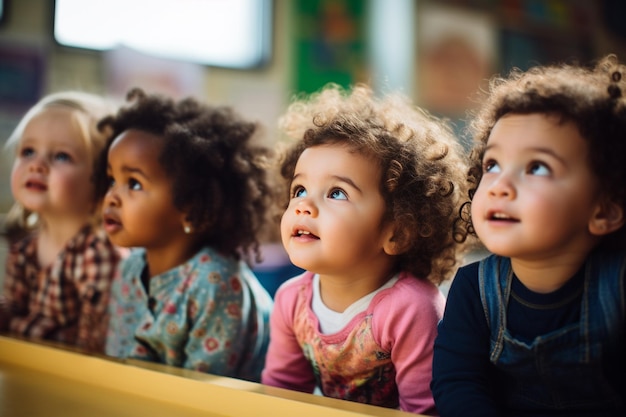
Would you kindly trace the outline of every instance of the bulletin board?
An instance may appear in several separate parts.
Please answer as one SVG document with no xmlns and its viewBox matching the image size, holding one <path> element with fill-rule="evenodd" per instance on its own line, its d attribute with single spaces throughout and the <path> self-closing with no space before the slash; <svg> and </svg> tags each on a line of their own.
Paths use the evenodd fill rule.
<svg viewBox="0 0 626 417">
<path fill-rule="evenodd" d="M 360 0 L 295 0 L 293 6 L 294 38 L 293 42 L 294 60 L 294 74 L 293 87 L 295 91 L 308 93 L 316 91 L 327 83 L 331 82 L 347 87 L 358 82 L 364 82 L 369 80 L 365 26 L 367 2 Z"/>
<path fill-rule="evenodd" d="M 38 101 L 44 91 L 45 85 L 46 56 L 40 48 L 15 42 L 2 41 L 0 45 L 0 214 L 7 212 L 14 201 L 10 191 L 10 173 L 14 155 L 4 148 L 6 141 L 25 112 Z"/>
<path fill-rule="evenodd" d="M 45 71 L 46 56 L 39 48 L 4 42 L 0 42 L 0 111 L 13 112 L 20 112 L 26 110 L 36 103 L 44 91 Z"/>
</svg>

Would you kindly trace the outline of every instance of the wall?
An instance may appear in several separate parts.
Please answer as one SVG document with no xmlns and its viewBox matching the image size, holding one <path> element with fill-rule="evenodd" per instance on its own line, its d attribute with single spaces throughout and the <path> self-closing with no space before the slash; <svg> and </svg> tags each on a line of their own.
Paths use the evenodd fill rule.
<svg viewBox="0 0 626 417">
<path fill-rule="evenodd" d="M 290 70 L 290 37 L 286 35 L 291 32 L 289 15 L 292 4 L 290 0 L 274 0 L 274 34 L 272 59 L 266 67 L 260 69 L 241 71 L 216 68 L 202 67 L 204 89 L 196 95 L 211 103 L 233 105 L 243 114 L 264 124 L 269 138 L 275 136 L 275 122 L 291 93 L 288 91 L 291 77 Z M 61 47 L 52 41 L 52 0 L 10 0 L 7 17 L 0 28 L 0 43 L 15 45 L 21 44 L 40 51 L 45 57 L 43 93 L 65 89 L 79 89 L 99 93 L 106 93 L 104 79 L 102 54 L 81 50 Z M 0 213 L 6 212 L 11 203 L 9 188 L 10 167 L 12 158 L 4 151 L 0 159 Z M 0 147 L 2 145 L 22 113 L 16 112 L 0 114 Z M 113 31 L 115 26 L 112 21 L 111 27 Z"/>
<path fill-rule="evenodd" d="M 566 43 L 574 49 L 581 36 L 571 36 L 577 32 L 576 26 L 564 31 L 555 26 L 559 23 L 535 22 L 518 10 L 511 12 L 511 7 L 532 3 L 550 7 L 558 13 L 566 13 L 571 3 L 592 4 L 585 29 L 591 54 L 597 57 L 613 51 L 626 59 L 625 40 L 605 27 L 606 17 L 616 14 L 605 10 L 606 5 L 620 6 L 620 2 L 605 0 L 601 2 L 587 2 L 576 0 L 515 1 L 469 0 L 415 0 L 414 15 L 404 25 L 413 25 L 414 30 L 405 32 L 413 37 L 399 48 L 400 40 L 386 37 L 383 42 L 362 41 L 368 51 L 381 62 L 369 62 L 372 58 L 365 57 L 366 64 L 359 67 L 360 74 L 352 78 L 361 81 L 389 80 L 391 71 L 401 72 L 399 84 L 404 84 L 419 104 L 429 107 L 423 96 L 424 91 L 419 82 L 422 62 L 420 38 L 425 38 L 421 30 L 420 14 L 427 5 L 445 5 L 452 12 L 479 13 L 491 20 L 497 37 L 503 28 L 518 30 L 522 33 L 537 35 L 538 39 L 554 39 Z M 291 86 L 302 84 L 295 69 L 308 65 L 295 51 L 296 45 L 301 45 L 307 24 L 320 21 L 311 10 L 322 10 L 327 3 L 322 0 L 274 0 L 273 58 L 265 68 L 246 71 L 201 67 L 203 89 L 196 94 L 209 102 L 232 105 L 245 115 L 260 121 L 266 126 L 268 140 L 276 138 L 276 120 L 294 92 Z M 41 52 L 44 59 L 42 93 L 64 89 L 80 89 L 107 94 L 102 54 L 57 46 L 52 39 L 52 0 L 8 0 L 8 15 L 0 27 L 0 44 L 25 45 Z M 402 6 L 403 0 L 362 0 L 372 8 L 360 8 L 366 16 L 371 9 L 379 11 L 366 17 L 368 27 L 363 32 L 367 36 L 379 36 L 392 28 L 397 31 L 400 23 L 397 14 L 380 12 L 376 5 L 386 8 Z M 6 212 L 11 202 L 9 187 L 11 157 L 4 152 L 0 158 L 0 213 Z M 8 113 L 0 108 L 0 146 L 20 116 L 21 112 Z M 500 48 L 495 50 L 496 59 L 504 60 L 503 55 L 510 55 Z M 446 77 L 446 90 L 450 90 L 451 82 L 459 77 Z M 355 0 L 343 0 L 344 5 L 355 5 Z M 502 71 L 504 67 L 495 65 L 493 71 Z M 402 87 L 391 80 L 391 87 Z M 115 31 L 115 23 L 111 21 L 111 28 Z M 415 79 L 405 79 L 414 73 Z M 300 10 L 308 10 L 305 17 Z M 407 65 L 401 71 L 396 67 Z"/>
</svg>

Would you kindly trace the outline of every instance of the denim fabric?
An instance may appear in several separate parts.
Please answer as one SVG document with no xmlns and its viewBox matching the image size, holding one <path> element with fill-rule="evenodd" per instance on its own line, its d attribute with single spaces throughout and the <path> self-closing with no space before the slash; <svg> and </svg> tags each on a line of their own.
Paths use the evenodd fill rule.
<svg viewBox="0 0 626 417">
<path fill-rule="evenodd" d="M 513 276 L 510 259 L 491 255 L 479 263 L 479 286 L 482 304 L 490 330 L 490 360 L 496 367 L 516 381 L 515 385 L 504 389 L 504 402 L 509 409 L 526 410 L 530 409 L 587 410 L 623 407 L 623 400 L 607 381 L 603 371 L 603 354 L 611 349 L 624 328 L 624 269 L 626 265 L 626 257 L 595 253 L 585 263 L 585 275 L 580 318 L 578 322 L 537 337 L 529 344 L 513 337 L 507 329 L 507 308 L 509 301 Z"/>
</svg>

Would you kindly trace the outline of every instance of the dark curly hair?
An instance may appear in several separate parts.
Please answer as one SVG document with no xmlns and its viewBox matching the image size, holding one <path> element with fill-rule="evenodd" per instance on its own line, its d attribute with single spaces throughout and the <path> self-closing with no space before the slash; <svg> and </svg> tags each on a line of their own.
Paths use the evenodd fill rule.
<svg viewBox="0 0 626 417">
<path fill-rule="evenodd" d="M 589 163 L 592 171 L 596 174 L 601 193 L 620 206 L 626 214 L 626 165 L 623 159 L 626 154 L 626 99 L 624 95 L 626 84 L 626 67 L 620 64 L 615 55 L 607 55 L 592 67 L 570 64 L 547 65 L 534 67 L 525 72 L 515 69 L 505 78 L 496 76 L 490 80 L 490 85 L 483 105 L 479 108 L 469 126 L 474 142 L 470 158 L 471 164 L 468 177 L 470 202 L 465 203 L 460 219 L 466 224 L 465 230 L 471 234 L 475 234 L 471 225 L 470 208 L 471 200 L 482 176 L 482 159 L 487 141 L 494 126 L 501 117 L 509 113 L 522 114 L 541 113 L 558 117 L 559 123 L 573 123 L 589 145 Z M 626 228 L 622 228 L 603 239 L 602 245 L 607 248 L 626 249 Z"/>
<path fill-rule="evenodd" d="M 280 173 L 286 184 L 281 201 L 283 210 L 289 204 L 289 188 L 297 162 L 304 149 L 325 144 L 346 144 L 349 148 L 378 162 L 382 173 L 380 191 L 387 204 L 385 220 L 397 223 L 396 238 L 405 251 L 397 257 L 396 270 L 408 271 L 417 277 L 428 279 L 437 284 L 450 277 L 458 265 L 459 247 L 453 237 L 453 227 L 462 197 L 467 192 L 464 188 L 467 165 L 461 147 L 447 124 L 411 104 L 407 98 L 397 94 L 390 94 L 378 100 L 368 86 L 358 85 L 347 91 L 331 83 L 310 97 L 300 97 L 292 103 L 280 122 L 281 129 L 294 144 L 285 149 L 280 160 Z"/>
<path fill-rule="evenodd" d="M 229 107 L 214 107 L 203 104 L 193 98 L 187 98 L 177 101 L 158 94 L 147 95 L 142 89 L 134 88 L 127 95 L 128 105 L 119 109 L 118 113 L 100 120 L 99 127 L 112 129 L 106 148 L 101 157 L 99 167 L 98 194 L 103 197 L 109 185 L 106 177 L 107 153 L 113 141 L 126 130 L 135 129 L 155 134 L 163 138 L 165 145 L 158 161 L 173 180 L 173 203 L 180 211 L 186 211 L 198 238 L 198 244 L 210 246 L 222 252 L 239 257 L 248 257 L 253 252 L 260 261 L 259 240 L 267 219 L 268 211 L 273 202 L 273 190 L 268 179 L 267 166 L 272 153 L 268 148 L 253 144 L 252 140 L 258 128 L 257 124 L 243 120 Z"/>
</svg>

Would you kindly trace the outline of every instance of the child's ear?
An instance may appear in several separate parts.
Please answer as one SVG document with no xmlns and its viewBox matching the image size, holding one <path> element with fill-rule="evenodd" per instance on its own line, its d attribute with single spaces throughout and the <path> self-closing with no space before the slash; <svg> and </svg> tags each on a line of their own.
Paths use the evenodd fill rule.
<svg viewBox="0 0 626 417">
<path fill-rule="evenodd" d="M 602 236 L 616 231 L 624 225 L 624 213 L 622 208 L 619 204 L 609 201 L 599 205 L 589 222 L 589 230 L 591 234 L 598 236 Z"/>
<path fill-rule="evenodd" d="M 385 253 L 392 256 L 401 254 L 405 251 L 406 245 L 406 238 L 395 226 L 395 224 L 386 225 L 386 229 L 384 233 L 383 249 Z"/>
<path fill-rule="evenodd" d="M 190 234 L 194 232 L 195 231 L 192 223 L 189 219 L 187 215 L 188 214 L 182 214 L 181 217 L 181 222 L 183 230 L 186 234 Z"/>
</svg>

